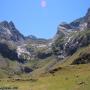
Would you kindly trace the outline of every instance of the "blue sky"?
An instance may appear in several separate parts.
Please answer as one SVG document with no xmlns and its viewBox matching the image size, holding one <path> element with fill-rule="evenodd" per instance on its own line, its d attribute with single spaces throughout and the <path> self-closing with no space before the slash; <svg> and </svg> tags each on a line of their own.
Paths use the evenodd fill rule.
<svg viewBox="0 0 90 90">
<path fill-rule="evenodd" d="M 45 38 L 50 38 L 54 36 L 57 30 L 57 28 L 58 24 L 59 24 L 64 21 L 66 22 L 70 22 L 80 17 L 84 16 L 87 10 L 90 6 L 90 0 L 0 0 L 0 21 L 1 21 L 5 20 L 10 21 L 12 20 L 15 24 L 17 28 L 18 28 L 20 32 L 24 34 L 25 36 L 33 34 L 34 35 L 38 37 Z M 41 5 L 41 1 L 42 2 L 44 1 L 47 3 L 43 5 Z"/>
</svg>

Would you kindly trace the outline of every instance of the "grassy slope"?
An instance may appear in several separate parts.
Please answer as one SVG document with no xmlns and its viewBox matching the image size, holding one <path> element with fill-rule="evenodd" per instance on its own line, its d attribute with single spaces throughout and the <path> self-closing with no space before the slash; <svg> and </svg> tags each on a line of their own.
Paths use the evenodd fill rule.
<svg viewBox="0 0 90 90">
<path fill-rule="evenodd" d="M 26 80 L 27 79 L 31 78 L 30 77 L 30 75 L 22 75 L 21 81 L 16 81 L 17 80 L 9 79 L 4 79 L 0 81 L 0 87 L 7 86 L 12 87 L 16 87 L 20 88 L 17 90 L 90 90 L 90 64 L 73 65 L 69 65 L 77 58 L 78 58 L 80 53 L 83 52 L 89 52 L 89 50 L 90 46 L 83 48 L 79 50 L 72 56 L 67 58 L 69 60 L 64 60 L 66 61 L 62 64 L 59 63 L 55 65 L 52 69 L 52 70 L 59 67 L 61 67 L 63 68 L 59 70 L 54 73 L 54 77 L 53 75 L 49 73 L 45 74 L 44 72 L 44 74 L 42 73 L 40 77 L 35 81 L 28 81 Z M 42 68 L 40 72 L 40 70 L 37 70 L 37 73 L 40 73 L 42 70 Z M 44 67 L 43 69 L 44 69 L 49 65 L 45 66 Z M 23 79 L 27 81 L 24 81 L 22 81 Z"/>
<path fill-rule="evenodd" d="M 55 73 L 55 76 L 49 75 L 48 77 L 40 78 L 40 79 L 37 83 L 33 84 L 36 86 L 31 88 L 33 89 L 31 90 L 90 90 L 90 85 L 89 87 L 90 83 L 90 66 L 88 65 L 82 65 L 78 66 L 73 66 L 65 67 L 61 70 Z M 84 83 L 80 85 L 81 82 L 85 82 Z"/>
<path fill-rule="evenodd" d="M 90 64 L 85 64 L 87 65 L 77 65 L 73 66 L 75 65 L 65 67 L 59 71 L 58 70 L 55 74 L 55 76 L 54 76 L 50 74 L 47 75 L 47 77 L 41 77 L 36 81 L 35 82 L 29 81 L 12 81 L 12 79 L 9 79 L 9 81 L 5 80 L 7 79 L 0 81 L 0 87 L 6 86 L 13 87 L 18 87 L 19 89 L 20 90 L 90 90 Z"/>
<path fill-rule="evenodd" d="M 89 50 L 90 52 L 90 45 L 87 47 L 85 47 L 80 49 L 74 54 L 70 57 L 66 58 L 62 64 L 60 63 L 55 64 L 51 69 L 53 70 L 53 69 L 57 68 L 62 67 L 62 69 L 55 72 L 53 77 L 53 75 L 52 74 L 48 73 L 47 72 L 47 77 L 44 75 L 43 74 L 41 75 L 46 77 L 41 77 L 40 76 L 39 81 L 37 81 L 34 85 L 36 86 L 32 87 L 32 90 L 90 90 L 90 85 L 89 87 L 90 83 L 90 64 L 73 65 L 69 65 L 72 64 L 73 61 L 78 58 L 81 53 L 90 53 Z"/>
</svg>

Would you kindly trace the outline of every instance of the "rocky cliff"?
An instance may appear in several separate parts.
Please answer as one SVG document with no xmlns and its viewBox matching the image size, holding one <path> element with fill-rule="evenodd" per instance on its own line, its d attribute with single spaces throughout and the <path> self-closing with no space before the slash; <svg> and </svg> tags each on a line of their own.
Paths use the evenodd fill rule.
<svg viewBox="0 0 90 90">
<path fill-rule="evenodd" d="M 54 42 L 52 46 L 52 48 L 56 55 L 60 58 L 64 58 L 68 56 L 73 54 L 74 53 L 80 48 L 86 46 L 90 44 L 90 10 L 89 8 L 85 16 L 76 20 L 72 21 L 74 22 L 68 23 L 70 24 L 63 22 L 65 23 L 61 23 L 58 27 L 58 30 L 53 40 L 55 40 L 52 42 Z"/>
</svg>

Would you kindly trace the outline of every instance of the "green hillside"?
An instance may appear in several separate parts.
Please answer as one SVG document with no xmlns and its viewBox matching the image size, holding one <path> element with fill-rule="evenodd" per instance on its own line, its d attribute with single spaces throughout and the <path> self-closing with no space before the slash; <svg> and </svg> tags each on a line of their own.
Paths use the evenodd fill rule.
<svg viewBox="0 0 90 90">
<path fill-rule="evenodd" d="M 19 90 L 90 90 L 90 64 L 80 64 L 76 65 L 78 64 L 72 65 L 72 63 L 78 58 L 79 58 L 80 53 L 89 53 L 89 50 L 90 46 L 84 48 L 82 48 L 79 50 L 74 54 L 72 56 L 67 58 L 68 59 L 63 61 L 65 62 L 62 62 L 62 65 L 59 61 L 56 65 L 54 60 L 51 61 L 53 62 L 48 62 L 46 65 L 41 68 L 36 70 L 36 71 L 32 72 L 34 73 L 34 76 L 32 76 L 29 74 L 23 74 L 20 76 L 15 76 L 12 78 L 0 79 L 0 87 L 17 87 L 18 89 Z M 54 62 L 54 64 L 50 69 L 50 71 L 46 72 L 45 71 L 47 67 L 53 64 Z M 0 74 L 3 75 L 3 73 Z M 37 76 L 38 74 L 38 78 Z"/>
</svg>

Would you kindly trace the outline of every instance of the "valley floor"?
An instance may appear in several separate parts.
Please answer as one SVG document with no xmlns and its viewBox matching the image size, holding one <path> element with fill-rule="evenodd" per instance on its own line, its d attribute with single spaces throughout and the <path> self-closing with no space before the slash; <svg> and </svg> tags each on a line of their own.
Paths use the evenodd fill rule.
<svg viewBox="0 0 90 90">
<path fill-rule="evenodd" d="M 80 65 L 72 65 L 64 67 L 61 69 L 57 71 L 52 75 L 53 74 L 48 73 L 45 75 L 42 74 L 37 80 L 33 80 L 28 78 L 28 80 L 24 80 L 28 77 L 25 77 L 20 80 L 16 79 L 18 80 L 6 79 L 1 79 L 0 82 L 0 88 L 8 87 L 13 88 L 18 88 L 16 89 L 10 89 L 13 90 L 90 90 L 90 64 L 84 64 Z"/>
</svg>

